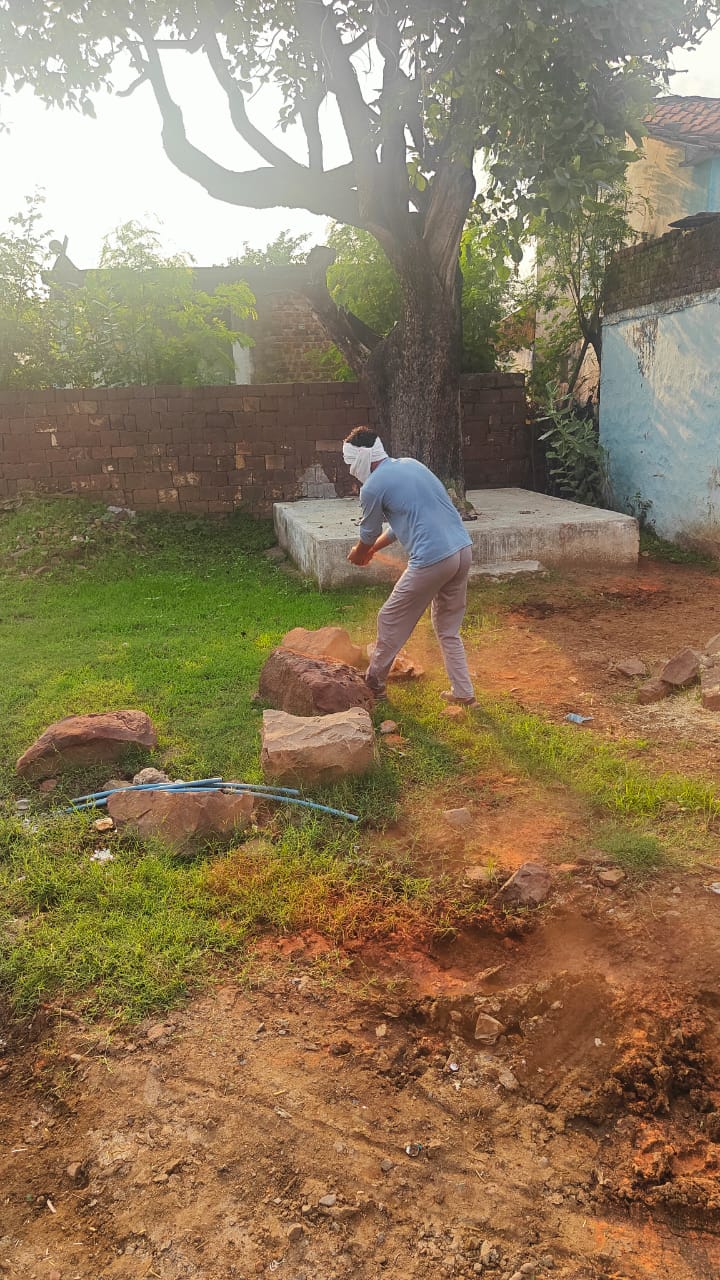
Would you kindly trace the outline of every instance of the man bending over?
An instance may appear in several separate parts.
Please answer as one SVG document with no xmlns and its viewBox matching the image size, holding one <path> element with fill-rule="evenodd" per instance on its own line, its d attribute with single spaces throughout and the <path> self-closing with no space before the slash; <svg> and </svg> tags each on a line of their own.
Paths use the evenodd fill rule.
<svg viewBox="0 0 720 1280">
<path fill-rule="evenodd" d="M 384 696 L 387 677 L 396 656 L 410 636 L 428 606 L 432 604 L 431 618 L 452 688 L 442 695 L 449 703 L 471 706 L 476 702 L 460 632 L 466 606 L 467 584 L 472 557 L 471 540 L 440 479 L 421 463 L 411 458 L 390 459 L 374 430 L 358 426 L 344 441 L 343 454 L 352 476 L 359 481 L 362 516 L 359 541 L 352 549 L 347 559 L 359 568 L 369 564 L 374 554 L 398 540 L 408 553 L 408 565 L 378 615 L 377 641 L 366 676 L 368 687 L 379 697 Z M 390 524 L 383 533 L 383 522 Z"/>
</svg>

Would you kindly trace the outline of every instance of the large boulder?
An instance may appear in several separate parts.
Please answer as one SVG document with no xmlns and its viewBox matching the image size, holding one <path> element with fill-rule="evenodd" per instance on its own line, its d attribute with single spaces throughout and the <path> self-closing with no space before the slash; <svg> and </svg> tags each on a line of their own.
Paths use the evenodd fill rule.
<svg viewBox="0 0 720 1280">
<path fill-rule="evenodd" d="M 354 643 L 345 629 L 337 626 L 328 626 L 315 630 L 308 630 L 299 626 L 287 633 L 283 639 L 281 647 L 297 654 L 318 659 L 339 663 L 362 669 L 367 667 L 367 657 L 362 648 Z"/>
<path fill-rule="evenodd" d="M 363 774 L 371 768 L 375 759 L 373 725 L 368 712 L 362 708 L 357 707 L 338 713 L 321 717 L 297 717 L 282 711 L 267 711 L 263 712 L 261 766 L 265 777 L 270 780 L 310 783 L 324 783 L 351 774 Z"/>
<path fill-rule="evenodd" d="M 107 806 L 109 814 L 120 829 L 124 828 L 142 837 L 159 836 L 177 852 L 189 852 L 213 838 L 230 836 L 248 825 L 253 814 L 254 800 L 248 793 L 210 792 L 204 794 L 161 791 L 137 791 L 124 789 L 109 797 Z"/>
<path fill-rule="evenodd" d="M 374 696 L 357 670 L 345 664 L 309 658 L 279 647 L 271 653 L 262 670 L 259 682 L 259 696 L 274 708 L 298 716 L 319 716 L 330 715 L 356 707 L 373 710 Z"/>
<path fill-rule="evenodd" d="M 71 716 L 50 725 L 19 759 L 16 765 L 17 773 L 31 779 L 41 779 L 54 776 L 66 766 L 79 766 L 119 760 L 131 745 L 151 749 L 157 745 L 157 732 L 145 711 L 131 709 L 104 713 Z"/>
</svg>

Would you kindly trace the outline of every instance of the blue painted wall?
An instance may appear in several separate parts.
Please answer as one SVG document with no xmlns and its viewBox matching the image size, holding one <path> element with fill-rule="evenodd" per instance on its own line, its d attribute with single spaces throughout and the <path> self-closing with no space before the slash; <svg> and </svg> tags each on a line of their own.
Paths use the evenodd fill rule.
<svg viewBox="0 0 720 1280">
<path fill-rule="evenodd" d="M 600 410 L 600 438 L 609 455 L 609 471 L 615 502 L 620 509 L 630 510 L 638 497 L 652 504 L 648 516 L 662 536 L 673 538 L 689 528 L 720 522 L 720 290 L 611 316 L 604 326 Z"/>
</svg>

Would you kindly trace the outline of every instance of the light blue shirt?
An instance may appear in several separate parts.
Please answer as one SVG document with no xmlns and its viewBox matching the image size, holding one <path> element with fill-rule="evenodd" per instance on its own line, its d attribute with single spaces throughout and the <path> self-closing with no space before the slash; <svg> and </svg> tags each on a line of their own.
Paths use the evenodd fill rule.
<svg viewBox="0 0 720 1280">
<path fill-rule="evenodd" d="M 471 545 L 471 539 L 445 488 L 437 477 L 420 462 L 409 458 L 386 458 L 372 473 L 359 492 L 362 515 L 360 538 L 365 545 L 372 545 L 382 532 L 383 522 L 388 522 L 393 539 L 397 539 L 407 551 L 410 567 L 429 567 Z"/>
</svg>

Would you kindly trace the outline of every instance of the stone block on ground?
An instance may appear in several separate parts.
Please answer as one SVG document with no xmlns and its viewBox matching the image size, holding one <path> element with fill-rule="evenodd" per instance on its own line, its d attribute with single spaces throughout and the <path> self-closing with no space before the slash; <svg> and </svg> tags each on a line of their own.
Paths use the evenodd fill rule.
<svg viewBox="0 0 720 1280">
<path fill-rule="evenodd" d="M 17 761 L 16 768 L 18 774 L 35 780 L 54 776 L 67 766 L 91 765 L 120 759 L 131 746 L 139 746 L 150 750 L 158 744 L 156 731 L 148 715 L 142 710 L 130 709 L 96 714 L 70 716 L 50 725 Z"/>
<path fill-rule="evenodd" d="M 253 814 L 254 798 L 246 793 L 209 792 L 205 794 L 159 791 L 143 791 L 123 790 L 108 798 L 108 812 L 118 827 L 127 829 L 142 837 L 160 837 L 179 852 L 190 852 L 212 838 L 226 837 L 247 826 Z"/>
<path fill-rule="evenodd" d="M 328 626 L 315 630 L 298 627 L 285 634 L 280 647 L 304 656 L 344 664 L 361 669 L 366 669 L 368 660 L 364 650 L 353 642 L 346 629 L 338 626 Z"/>
<path fill-rule="evenodd" d="M 521 865 L 516 871 L 501 887 L 495 897 L 496 902 L 511 905 L 537 906 L 548 897 L 551 886 L 551 876 L 547 868 L 538 864 L 528 862 Z"/>
<path fill-rule="evenodd" d="M 473 826 L 474 821 L 471 811 L 465 807 L 443 810 L 443 817 L 447 825 L 458 831 L 466 831 Z"/>
<path fill-rule="evenodd" d="M 702 706 L 706 709 L 714 711 L 720 711 L 720 655 L 701 670 L 701 696 Z"/>
<path fill-rule="evenodd" d="M 394 661 L 389 673 L 388 679 L 401 681 L 419 678 L 424 675 L 424 669 L 405 649 L 401 649 Z M 375 643 L 371 642 L 367 647 L 367 657 L 371 660 L 375 647 Z"/>
<path fill-rule="evenodd" d="M 699 677 L 701 653 L 690 647 L 686 647 L 675 655 L 670 661 L 666 663 L 660 673 L 660 679 L 676 688 L 686 687 Z"/>
<path fill-rule="evenodd" d="M 639 704 L 646 705 L 660 701 L 671 695 L 673 691 L 673 686 L 658 677 L 653 677 L 638 687 L 636 696 L 636 700 Z"/>
<path fill-rule="evenodd" d="M 718 633 L 709 640 L 705 646 L 704 650 L 705 654 L 711 656 L 720 655 L 720 633 Z"/>
<path fill-rule="evenodd" d="M 374 697 L 358 670 L 345 664 L 306 657 L 279 647 L 270 654 L 261 672 L 259 683 L 259 696 L 275 709 L 297 716 L 321 716 L 335 714 L 357 706 L 371 711 L 374 705 Z"/>
<path fill-rule="evenodd" d="M 613 664 L 613 670 L 620 674 L 629 678 L 640 677 L 646 677 L 649 673 L 646 665 L 642 660 L 635 658 L 629 658 L 617 662 Z"/>
<path fill-rule="evenodd" d="M 265 777 L 270 780 L 310 783 L 323 783 L 351 774 L 363 774 L 372 767 L 375 757 L 375 742 L 372 721 L 366 709 L 355 707 L 335 714 L 318 717 L 302 717 L 291 715 L 283 711 L 272 710 L 263 712 L 261 765 Z"/>
</svg>

